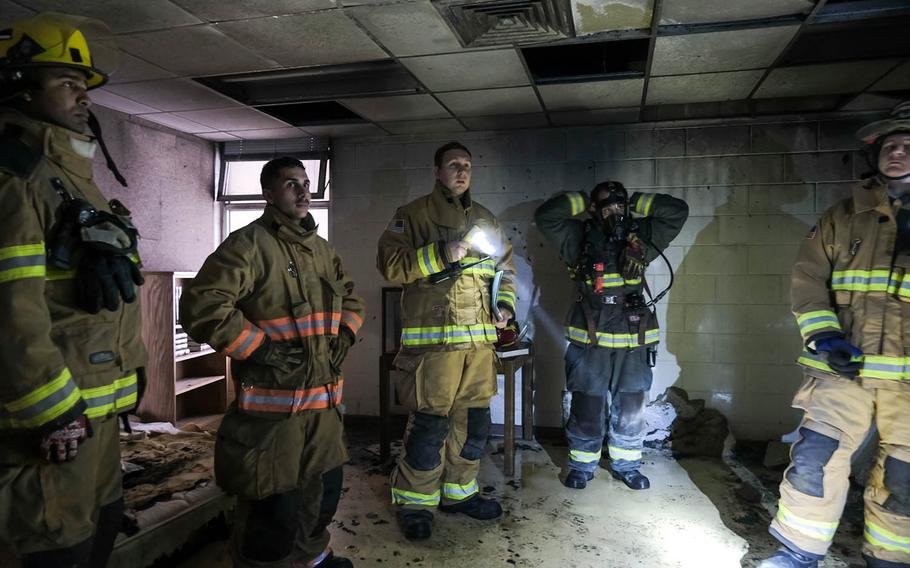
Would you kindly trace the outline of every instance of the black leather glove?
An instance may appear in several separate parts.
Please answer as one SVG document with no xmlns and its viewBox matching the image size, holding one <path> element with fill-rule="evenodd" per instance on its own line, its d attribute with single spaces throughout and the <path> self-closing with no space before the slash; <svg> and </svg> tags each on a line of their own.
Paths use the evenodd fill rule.
<svg viewBox="0 0 910 568">
<path fill-rule="evenodd" d="M 266 337 L 265 341 L 255 350 L 251 354 L 249 359 L 258 364 L 272 367 L 284 373 L 289 373 L 304 363 L 305 355 L 305 350 L 301 347 L 291 345 L 285 342 L 273 342 L 270 338 Z"/>
<path fill-rule="evenodd" d="M 341 371 L 341 366 L 347 355 L 350 348 L 355 342 L 355 338 L 352 332 L 345 327 L 341 327 L 338 336 L 332 340 L 331 347 L 331 366 L 332 370 L 336 375 L 340 375 Z"/>
<path fill-rule="evenodd" d="M 112 311 L 118 310 L 120 299 L 129 304 L 136 300 L 136 287 L 143 284 L 144 280 L 139 269 L 127 256 L 107 254 L 90 249 L 85 249 L 77 270 L 77 287 L 80 306 L 88 312 L 94 314 L 99 312 L 102 308 Z"/>
</svg>

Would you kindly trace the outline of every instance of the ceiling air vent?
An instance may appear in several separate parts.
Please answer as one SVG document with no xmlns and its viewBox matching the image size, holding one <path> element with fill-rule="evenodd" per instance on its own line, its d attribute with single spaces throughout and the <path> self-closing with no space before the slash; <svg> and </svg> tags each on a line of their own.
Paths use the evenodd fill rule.
<svg viewBox="0 0 910 568">
<path fill-rule="evenodd" d="M 569 0 L 498 0 L 475 2 L 460 0 L 437 0 L 433 2 L 437 9 L 448 22 L 465 47 L 479 47 L 518 44 L 554 40 L 574 37 L 573 17 Z"/>
</svg>

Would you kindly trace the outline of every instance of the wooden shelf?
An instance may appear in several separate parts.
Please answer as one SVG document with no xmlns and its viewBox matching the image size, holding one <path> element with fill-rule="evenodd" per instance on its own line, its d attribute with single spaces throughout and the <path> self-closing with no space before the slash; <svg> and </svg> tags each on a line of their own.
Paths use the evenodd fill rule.
<svg viewBox="0 0 910 568">
<path fill-rule="evenodd" d="M 215 376 L 189 377 L 177 380 L 176 379 L 175 390 L 175 396 L 178 396 L 182 394 L 206 385 L 220 381 L 225 380 L 225 375 L 216 375 Z"/>
<path fill-rule="evenodd" d="M 215 353 L 215 349 L 210 348 L 195 352 L 191 352 L 187 354 L 175 357 L 175 362 L 179 362 L 188 360 L 210 354 Z"/>
</svg>

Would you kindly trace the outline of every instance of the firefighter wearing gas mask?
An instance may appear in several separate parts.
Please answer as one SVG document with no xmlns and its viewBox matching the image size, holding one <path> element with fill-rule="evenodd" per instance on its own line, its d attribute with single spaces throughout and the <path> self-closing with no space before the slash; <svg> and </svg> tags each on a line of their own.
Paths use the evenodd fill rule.
<svg viewBox="0 0 910 568">
<path fill-rule="evenodd" d="M 910 100 L 895 107 L 890 117 L 865 126 L 856 133 L 875 173 L 855 185 L 852 194 L 828 209 L 809 232 L 797 256 L 791 279 L 792 309 L 804 341 L 804 351 L 799 360 L 806 377 L 792 404 L 804 413 L 780 489 L 780 504 L 769 531 L 784 546 L 759 565 L 763 568 L 786 567 L 814 568 L 824 558 L 835 534 L 848 495 L 851 458 L 872 428 L 878 427 L 879 452 L 865 489 L 865 522 L 863 554 L 868 567 L 910 566 L 910 430 L 907 415 L 910 410 L 910 235 Z"/>
<path fill-rule="evenodd" d="M 43 14 L 0 27 L 0 185 L 3 197 L 0 213 L 0 384 L 0 546 L 16 551 L 25 567 L 104 567 L 121 523 L 122 510 L 118 415 L 136 407 L 146 354 L 140 333 L 140 311 L 136 286 L 142 282 L 136 250 L 138 234 L 122 204 L 106 201 L 93 180 L 93 155 L 99 142 L 89 134 L 91 102 L 86 92 L 105 83 L 108 74 L 94 60 L 97 32 L 105 32 L 103 23 L 55 14 Z"/>
<path fill-rule="evenodd" d="M 577 284 L 574 301 L 567 317 L 565 333 L 569 343 L 565 356 L 567 388 L 572 398 L 566 433 L 570 450 L 563 482 L 568 488 L 583 489 L 592 478 L 601 460 L 605 433 L 611 474 L 631 489 L 642 490 L 650 486 L 649 480 L 639 471 L 641 463 L 645 406 L 651 383 L 659 332 L 657 321 L 643 294 L 645 287 L 644 270 L 676 237 L 688 216 L 687 203 L 668 195 L 635 193 L 630 198 L 621 182 L 609 181 L 598 184 L 588 196 L 578 192 L 560 193 L 543 203 L 535 213 L 537 228 L 559 253 Z M 588 216 L 584 220 L 575 218 L 581 214 Z"/>
</svg>

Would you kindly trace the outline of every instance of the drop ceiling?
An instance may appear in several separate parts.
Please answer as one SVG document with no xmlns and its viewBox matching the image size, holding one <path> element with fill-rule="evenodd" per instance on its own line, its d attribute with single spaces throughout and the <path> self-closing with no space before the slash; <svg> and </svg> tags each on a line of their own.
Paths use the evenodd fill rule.
<svg viewBox="0 0 910 568">
<path fill-rule="evenodd" d="M 454 132 L 782 113 L 884 110 L 910 95 L 910 43 L 901 39 L 910 22 L 910 4 L 904 0 L 160 0 L 121 2 L 105 0 L 0 0 L 2 23 L 40 11 L 58 11 L 103 19 L 111 28 L 120 51 L 120 67 L 106 86 L 92 92 L 94 103 L 212 141 L 323 136 L 331 137 Z"/>
</svg>

